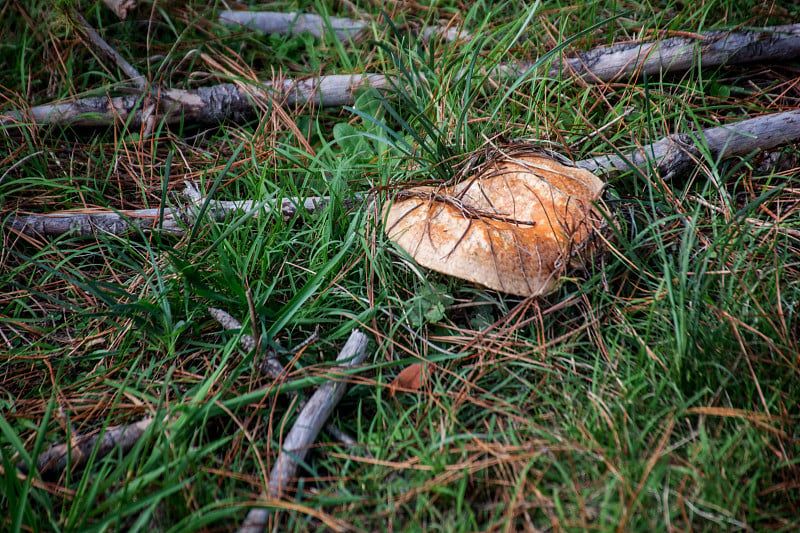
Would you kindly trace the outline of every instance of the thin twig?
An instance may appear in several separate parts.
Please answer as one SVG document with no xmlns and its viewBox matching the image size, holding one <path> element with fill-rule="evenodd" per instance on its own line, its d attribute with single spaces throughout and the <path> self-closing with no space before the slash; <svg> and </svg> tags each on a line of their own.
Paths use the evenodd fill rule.
<svg viewBox="0 0 800 533">
<path fill-rule="evenodd" d="M 273 350 L 268 350 L 257 365 L 258 371 L 273 379 L 283 379 L 285 375 L 285 368 L 277 361 L 277 353 Z M 208 307 L 209 314 L 226 330 L 242 330 L 242 324 L 228 313 L 218 308 Z M 325 429 L 330 436 L 348 446 L 356 446 L 357 442 L 333 424 L 327 423 Z M 311 336 L 290 350 L 289 353 L 297 353 L 319 338 L 319 328 L 317 327 Z M 240 344 L 243 350 L 249 351 L 256 349 L 256 342 L 255 338 L 243 333 L 240 338 Z M 303 409 L 307 401 L 296 391 L 288 391 L 288 395 L 293 398 L 298 397 L 299 408 Z"/>
<path fill-rule="evenodd" d="M 114 62 L 118 67 L 140 90 L 144 91 L 147 86 L 145 78 L 129 63 L 100 36 L 95 29 L 91 27 L 85 19 L 77 10 L 73 10 L 72 14 L 80 30 L 98 50 L 104 54 Z"/>
</svg>

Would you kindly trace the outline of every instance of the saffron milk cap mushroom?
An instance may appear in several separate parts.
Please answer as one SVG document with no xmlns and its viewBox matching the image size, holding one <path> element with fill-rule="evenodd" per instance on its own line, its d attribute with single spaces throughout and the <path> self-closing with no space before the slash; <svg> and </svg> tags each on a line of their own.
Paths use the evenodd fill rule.
<svg viewBox="0 0 800 533">
<path fill-rule="evenodd" d="M 424 267 L 483 285 L 488 288 L 520 296 L 541 296 L 556 290 L 567 268 L 583 266 L 596 246 L 596 236 L 607 224 L 601 199 L 605 183 L 588 171 L 576 167 L 561 156 L 525 145 L 518 145 L 492 149 L 481 164 L 450 186 L 413 188 L 397 191 L 383 209 L 387 236 Z"/>
</svg>

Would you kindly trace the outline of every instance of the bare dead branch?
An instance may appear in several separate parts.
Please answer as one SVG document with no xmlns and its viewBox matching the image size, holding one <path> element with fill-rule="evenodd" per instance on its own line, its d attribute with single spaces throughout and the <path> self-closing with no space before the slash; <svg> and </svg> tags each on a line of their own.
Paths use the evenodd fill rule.
<svg viewBox="0 0 800 533">
<path fill-rule="evenodd" d="M 714 161 L 734 156 L 745 155 L 757 150 L 769 150 L 784 144 L 800 142 L 800 110 L 767 115 L 691 133 L 674 134 L 625 155 L 603 155 L 575 162 L 577 166 L 594 173 L 615 173 L 637 169 L 641 170 L 651 166 L 666 180 L 685 174 L 703 163 L 702 146 Z M 71 211 L 41 215 L 13 215 L 6 223 L 7 227 L 30 236 L 58 236 L 69 232 L 76 236 L 89 236 L 97 233 L 124 234 L 137 227 L 146 230 L 157 229 L 160 213 L 158 209 L 99 212 Z M 257 210 L 261 213 L 270 213 L 273 208 L 270 204 L 249 201 L 220 201 L 210 200 L 207 212 L 213 220 L 223 220 L 233 212 Z M 178 209 L 165 209 L 163 216 L 162 232 L 182 235 L 187 225 L 193 224 L 201 201 L 196 199 L 193 205 Z M 300 204 L 312 214 L 328 201 L 328 197 L 310 197 L 305 199 L 287 198 L 281 200 L 281 213 L 284 220 L 291 220 Z"/>
<path fill-rule="evenodd" d="M 102 38 L 77 10 L 72 10 L 73 17 L 77 23 L 78 28 L 90 42 L 94 46 L 102 53 L 114 62 L 118 67 L 140 90 L 144 90 L 147 85 L 145 78 L 127 61 Z"/>
<path fill-rule="evenodd" d="M 689 68 L 698 62 L 704 67 L 751 62 L 783 60 L 800 54 L 800 24 L 742 32 L 709 32 L 698 39 L 672 38 L 657 42 L 628 43 L 600 48 L 553 65 L 550 76 L 573 71 L 589 82 L 604 81 L 642 72 L 653 73 Z M 209 125 L 228 120 L 238 122 L 254 114 L 253 93 L 266 100 L 274 99 L 288 105 L 312 104 L 316 106 L 333 107 L 353 104 L 356 90 L 366 86 L 384 90 L 391 85 L 391 78 L 380 74 L 332 75 L 300 80 L 264 81 L 248 90 L 234 84 L 223 84 L 191 90 L 167 89 L 160 94 L 155 117 L 171 125 L 183 119 Z M 134 128 L 140 126 L 143 120 L 140 98 L 134 95 L 116 97 L 90 97 L 71 102 L 39 106 L 27 110 L 10 110 L 1 114 L 0 125 L 28 122 L 66 126 L 100 126 L 129 121 Z M 528 62 L 500 66 L 493 71 L 496 76 L 519 76 L 528 69 Z"/>
<path fill-rule="evenodd" d="M 129 13 L 135 11 L 137 4 L 137 0 L 103 0 L 103 3 L 118 16 L 121 20 L 125 20 Z"/>
<path fill-rule="evenodd" d="M 352 40 L 356 41 L 361 40 L 372 26 L 369 21 L 349 18 L 333 17 L 326 18 L 315 14 L 286 13 L 255 11 L 222 11 L 219 16 L 220 23 L 232 26 L 240 26 L 267 34 L 286 35 L 296 35 L 307 31 L 316 38 L 321 39 L 328 32 L 332 30 L 338 40 L 343 41 Z M 449 42 L 458 40 L 465 41 L 472 38 L 467 32 L 444 26 L 429 26 L 418 33 L 424 41 L 429 41 L 437 37 Z"/>
<path fill-rule="evenodd" d="M 603 173 L 642 169 L 651 164 L 665 180 L 687 173 L 691 168 L 702 164 L 703 159 L 700 147 L 705 147 L 710 155 L 715 161 L 729 157 L 747 154 L 757 150 L 768 150 L 783 144 L 800 142 L 800 111 L 790 111 L 761 116 L 722 126 L 705 129 L 698 132 L 671 135 L 623 156 L 612 155 L 600 156 L 579 161 L 575 165 L 595 173 Z"/>
<path fill-rule="evenodd" d="M 242 330 L 242 324 L 227 312 L 219 308 L 209 307 L 208 310 L 210 315 L 227 331 L 234 330 Z M 259 364 L 258 362 L 258 367 L 261 372 L 274 379 L 280 379 L 284 374 L 284 367 L 269 352 Z M 240 338 L 240 346 L 247 352 L 254 350 L 257 346 L 257 340 L 253 337 L 243 333 Z"/>
<path fill-rule="evenodd" d="M 7 220 L 6 226 L 15 231 L 34 237 L 42 236 L 53 237 L 68 234 L 75 236 L 89 236 L 102 233 L 117 235 L 125 234 L 137 228 L 146 231 L 156 230 L 166 234 L 181 235 L 194 223 L 204 200 L 198 199 L 190 205 L 180 208 L 167 208 L 162 211 L 158 209 L 124 210 L 118 211 L 96 211 L 77 210 L 46 214 L 14 215 Z M 274 211 L 276 202 L 258 202 L 250 200 L 230 201 L 208 200 L 207 215 L 213 220 L 224 220 L 236 212 L 254 212 L 259 215 L 265 215 Z M 286 198 L 279 200 L 281 217 L 286 221 L 291 220 L 300 206 L 309 213 L 317 211 L 329 201 L 329 197 L 309 197 L 304 199 L 296 198 Z M 159 227 L 159 219 L 163 220 L 163 224 Z"/>
<path fill-rule="evenodd" d="M 278 361 L 274 350 L 268 350 L 258 364 L 259 371 L 274 379 L 282 379 L 285 375 L 285 369 Z M 226 330 L 242 330 L 242 324 L 225 311 L 217 308 L 208 307 L 209 314 Z M 357 444 L 355 440 L 333 424 L 327 423 L 324 430 L 333 438 L 349 446 L 353 446 Z M 255 338 L 246 334 L 242 334 L 239 341 L 242 349 L 248 352 L 257 348 L 257 342 Z M 295 353 L 318 339 L 318 331 L 316 331 L 311 336 L 300 344 L 291 349 Z M 300 409 L 305 406 L 306 400 L 296 391 L 290 391 L 286 393 L 291 397 L 298 397 Z"/>
<path fill-rule="evenodd" d="M 286 35 L 296 35 L 307 32 L 320 40 L 326 32 L 333 31 L 338 40 L 358 39 L 361 32 L 370 28 L 369 22 L 354 19 L 338 17 L 324 17 L 314 14 L 244 11 L 222 11 L 219 15 L 219 22 L 226 25 L 239 26 L 269 34 Z"/>
<path fill-rule="evenodd" d="M 124 453 L 131 449 L 153 422 L 153 417 L 146 417 L 141 420 L 132 424 L 122 425 L 109 427 L 103 432 L 98 431 L 88 435 L 78 436 L 73 435 L 72 443 L 66 443 L 51 446 L 48 450 L 39 455 L 36 461 L 36 467 L 39 473 L 43 475 L 56 474 L 66 470 L 68 463 L 73 470 L 82 467 L 97 446 L 96 458 L 104 457 L 117 448 Z M 17 464 L 18 470 L 24 473 L 28 473 L 28 464 L 21 462 Z"/>
<path fill-rule="evenodd" d="M 226 121 L 241 122 L 255 113 L 254 94 L 258 94 L 263 101 L 273 99 L 289 106 L 309 104 L 316 106 L 333 107 L 353 104 L 355 92 L 364 87 L 386 88 L 389 82 L 386 76 L 375 74 L 361 75 L 335 75 L 299 80 L 265 81 L 246 89 L 236 84 L 222 84 L 190 90 L 168 89 L 159 93 L 155 112 L 156 120 L 171 124 L 184 120 L 204 124 L 218 124 Z M 140 127 L 144 118 L 139 95 L 125 95 L 116 97 L 103 96 L 83 98 L 75 101 L 34 107 L 27 110 L 11 110 L 0 114 L 0 126 L 31 122 L 42 125 L 77 126 L 106 126 L 116 123 L 120 124 L 129 123 L 132 128 Z"/>
<path fill-rule="evenodd" d="M 269 487 L 269 498 L 278 499 L 282 496 L 283 490 L 295 476 L 299 463 L 303 461 L 311 444 L 315 441 L 319 432 L 344 394 L 347 386 L 346 382 L 331 381 L 324 384 L 315 392 L 302 409 L 292 428 L 284 440 L 281 450 L 270 474 Z M 361 363 L 366 356 L 367 336 L 355 329 L 337 358 L 342 367 L 353 367 Z M 270 510 L 265 508 L 252 508 L 238 533 L 264 533 L 269 521 Z M 267 498 L 266 493 L 261 498 Z"/>
<path fill-rule="evenodd" d="M 567 58 L 552 66 L 550 76 L 556 76 L 563 72 L 571 72 L 589 82 L 603 82 L 639 76 L 643 73 L 650 75 L 659 75 L 667 72 L 684 71 L 699 65 L 704 68 L 716 67 L 726 64 L 738 64 L 751 62 L 778 61 L 794 59 L 800 54 L 800 23 L 748 31 L 711 31 L 700 34 L 698 38 L 684 37 L 674 37 L 651 42 L 643 41 L 617 44 L 594 49 L 572 58 Z"/>
</svg>

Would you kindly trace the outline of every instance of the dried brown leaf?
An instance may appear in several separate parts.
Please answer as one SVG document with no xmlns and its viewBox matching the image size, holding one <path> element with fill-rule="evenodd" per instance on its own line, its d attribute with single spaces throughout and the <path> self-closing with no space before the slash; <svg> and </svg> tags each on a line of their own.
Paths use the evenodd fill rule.
<svg viewBox="0 0 800 533">
<path fill-rule="evenodd" d="M 402 370 L 395 378 L 390 385 L 391 395 L 393 395 L 399 391 L 416 391 L 420 389 L 422 384 L 422 363 L 413 363 Z"/>
</svg>

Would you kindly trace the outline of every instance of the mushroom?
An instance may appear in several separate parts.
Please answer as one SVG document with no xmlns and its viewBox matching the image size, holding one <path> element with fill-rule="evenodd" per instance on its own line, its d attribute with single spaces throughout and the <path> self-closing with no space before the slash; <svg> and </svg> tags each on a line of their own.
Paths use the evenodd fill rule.
<svg viewBox="0 0 800 533">
<path fill-rule="evenodd" d="M 418 187 L 399 191 L 383 209 L 386 235 L 421 265 L 430 269 L 477 283 L 491 289 L 521 296 L 540 296 L 555 291 L 567 267 L 582 267 L 591 255 L 598 232 L 607 226 L 603 206 L 599 204 L 605 183 L 588 171 L 575 167 L 561 156 L 518 145 L 513 149 L 495 149 L 478 169 L 449 187 Z"/>
</svg>

